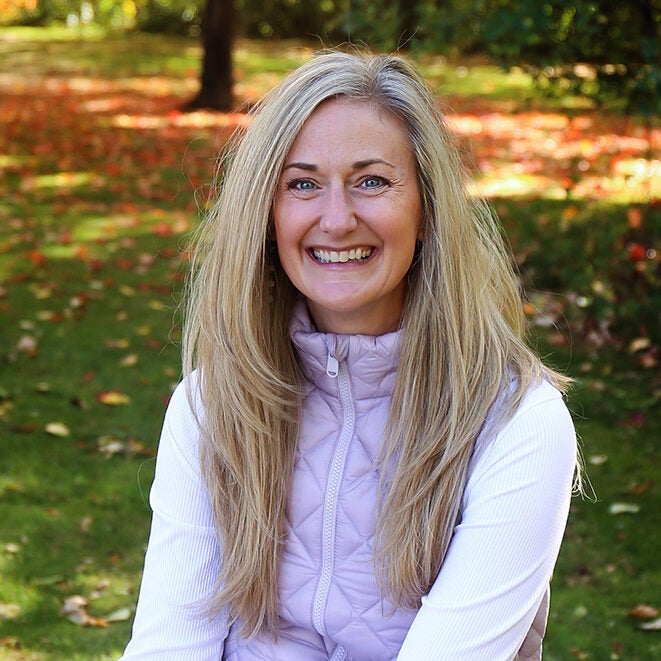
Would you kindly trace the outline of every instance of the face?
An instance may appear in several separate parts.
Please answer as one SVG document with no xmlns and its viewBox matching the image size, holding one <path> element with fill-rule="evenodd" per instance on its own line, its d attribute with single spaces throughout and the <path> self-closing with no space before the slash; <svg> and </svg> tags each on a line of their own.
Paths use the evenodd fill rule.
<svg viewBox="0 0 661 661">
<path fill-rule="evenodd" d="M 279 257 L 284 270 L 296 288 L 304 295 L 316 326 L 322 332 L 378 335 L 398 329 L 406 294 L 406 276 L 413 259 L 416 241 L 420 235 L 422 206 L 417 182 L 415 158 L 404 125 L 393 115 L 367 102 L 333 99 L 321 104 L 305 123 L 286 158 L 274 202 L 273 212 Z"/>
</svg>

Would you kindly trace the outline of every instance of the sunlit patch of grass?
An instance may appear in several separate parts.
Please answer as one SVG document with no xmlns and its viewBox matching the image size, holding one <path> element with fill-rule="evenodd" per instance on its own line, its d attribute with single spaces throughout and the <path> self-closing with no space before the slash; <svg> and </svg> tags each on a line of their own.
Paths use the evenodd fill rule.
<svg viewBox="0 0 661 661">
<path fill-rule="evenodd" d="M 39 188 L 48 188 L 65 189 L 69 190 L 78 187 L 86 185 L 93 179 L 93 173 L 89 172 L 58 172 L 56 173 L 22 178 L 22 190 L 29 190 Z"/>
</svg>

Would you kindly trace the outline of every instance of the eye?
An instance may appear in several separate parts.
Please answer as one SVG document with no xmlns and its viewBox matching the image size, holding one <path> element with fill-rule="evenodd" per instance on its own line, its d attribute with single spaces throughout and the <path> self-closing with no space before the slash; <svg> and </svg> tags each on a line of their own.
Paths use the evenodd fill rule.
<svg viewBox="0 0 661 661">
<path fill-rule="evenodd" d="M 287 185 L 288 189 L 298 191 L 306 192 L 315 190 L 317 187 L 313 181 L 309 179 L 296 179 L 291 181 Z"/>
<path fill-rule="evenodd" d="M 379 188 L 384 186 L 388 184 L 387 180 L 382 177 L 378 176 L 367 176 L 362 180 L 361 184 L 364 188 L 373 189 Z"/>
</svg>

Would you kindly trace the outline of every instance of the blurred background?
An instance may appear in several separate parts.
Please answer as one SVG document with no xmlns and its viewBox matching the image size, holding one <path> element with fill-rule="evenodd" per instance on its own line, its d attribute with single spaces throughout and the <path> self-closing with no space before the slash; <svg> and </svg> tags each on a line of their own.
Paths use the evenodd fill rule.
<svg viewBox="0 0 661 661">
<path fill-rule="evenodd" d="M 499 216 L 519 267 L 532 343 L 551 364 L 576 378 L 568 400 L 577 426 L 586 470 L 585 495 L 575 497 L 554 581 L 552 608 L 544 660 L 661 660 L 658 449 L 661 385 L 661 151 L 661 8 L 658 0 L 616 3 L 605 0 L 454 0 L 442 1 L 172 0 L 0 0 L 0 660 L 75 661 L 117 659 L 129 635 L 150 519 L 147 500 L 164 408 L 179 377 L 180 302 L 193 232 L 214 198 L 218 156 L 229 134 L 249 124 L 248 109 L 285 74 L 323 47 L 356 45 L 380 51 L 396 51 L 413 60 L 442 99 L 452 129 L 475 176 L 475 191 L 486 196 Z"/>
</svg>

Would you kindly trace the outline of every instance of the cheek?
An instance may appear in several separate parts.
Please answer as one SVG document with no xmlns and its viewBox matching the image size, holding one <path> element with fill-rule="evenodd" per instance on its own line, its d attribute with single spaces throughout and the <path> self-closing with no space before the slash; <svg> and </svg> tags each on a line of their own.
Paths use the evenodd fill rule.
<svg viewBox="0 0 661 661">
<path fill-rule="evenodd" d="M 301 234 L 301 225 L 300 210 L 295 203 L 284 201 L 276 201 L 273 207 L 273 217 L 274 237 L 278 244 L 290 244 L 300 238 Z"/>
</svg>

